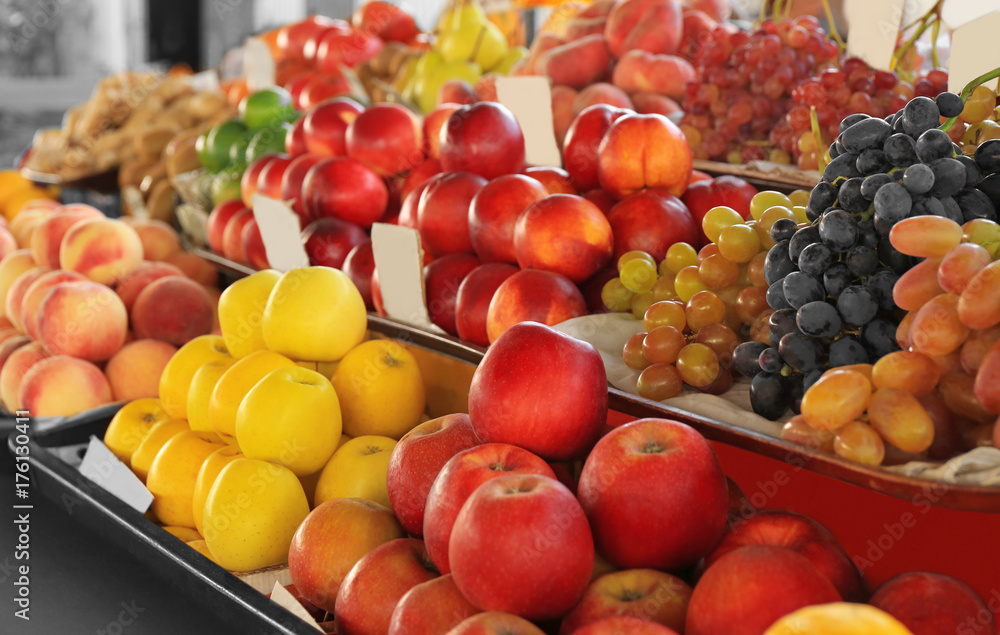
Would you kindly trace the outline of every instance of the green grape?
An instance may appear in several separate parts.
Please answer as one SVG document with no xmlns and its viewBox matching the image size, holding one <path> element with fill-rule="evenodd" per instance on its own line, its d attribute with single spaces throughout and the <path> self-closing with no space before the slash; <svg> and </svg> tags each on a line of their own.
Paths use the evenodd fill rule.
<svg viewBox="0 0 1000 635">
<path fill-rule="evenodd" d="M 620 268 L 620 280 L 627 289 L 638 294 L 643 294 L 651 291 L 657 280 L 657 269 L 655 265 L 652 261 L 641 258 L 634 258 L 624 263 Z"/>
<path fill-rule="evenodd" d="M 772 207 L 779 206 L 790 208 L 794 205 L 787 196 L 779 192 L 766 190 L 759 192 L 751 199 L 750 208 L 751 215 L 753 219 L 757 220 L 763 215 L 765 211 Z"/>
<path fill-rule="evenodd" d="M 677 299 L 677 294 L 674 285 L 675 276 L 672 272 L 668 275 L 659 277 L 652 290 L 653 296 L 656 302 Z"/>
<path fill-rule="evenodd" d="M 623 266 L 628 262 L 635 259 L 646 260 L 650 262 L 655 267 L 656 263 L 652 256 L 643 251 L 637 250 L 633 250 L 628 252 L 627 252 L 620 257 L 617 262 L 617 268 L 620 274 L 621 273 Z"/>
<path fill-rule="evenodd" d="M 791 192 L 788 196 L 788 198 L 794 206 L 799 206 L 803 207 L 807 206 L 811 190 L 800 190 L 802 189 Z"/>
<path fill-rule="evenodd" d="M 967 222 L 962 226 L 963 232 L 963 241 L 977 244 L 983 247 L 989 252 L 991 257 L 995 260 L 1000 254 L 1000 225 L 993 221 L 986 219 L 974 219 Z"/>
<path fill-rule="evenodd" d="M 720 234 L 727 228 L 744 222 L 741 215 L 732 208 L 725 206 L 718 206 L 709 210 L 702 219 L 702 229 L 711 242 L 715 243 L 718 242 Z"/>
<path fill-rule="evenodd" d="M 761 246 L 761 241 L 756 231 L 744 224 L 736 224 L 724 229 L 721 233 L 717 241 L 720 254 L 728 260 L 735 263 L 746 263 L 759 253 Z"/>
<path fill-rule="evenodd" d="M 655 303 L 652 292 L 646 292 L 648 293 L 637 294 L 633 295 L 631 302 L 631 309 L 634 316 L 638 319 L 643 319 L 645 313 L 651 305 Z"/>
<path fill-rule="evenodd" d="M 686 243 L 681 242 L 671 245 L 668 249 L 666 255 L 665 262 L 669 270 L 676 274 L 686 267 L 697 264 L 697 259 L 698 253 L 692 246 Z"/>
<path fill-rule="evenodd" d="M 605 283 L 601 293 L 602 302 L 610 311 L 619 312 L 626 312 L 631 310 L 631 301 L 634 293 L 625 287 L 619 278 L 614 278 Z"/>
<path fill-rule="evenodd" d="M 686 302 L 697 293 L 700 291 L 707 290 L 707 286 L 702 281 L 699 274 L 699 268 L 692 265 L 681 270 L 677 275 L 674 281 L 675 290 L 681 301 Z"/>
<path fill-rule="evenodd" d="M 807 208 L 804 206 L 797 205 L 792 207 L 792 210 L 794 214 L 794 219 L 797 224 L 809 224 L 810 222 L 807 215 Z"/>
</svg>

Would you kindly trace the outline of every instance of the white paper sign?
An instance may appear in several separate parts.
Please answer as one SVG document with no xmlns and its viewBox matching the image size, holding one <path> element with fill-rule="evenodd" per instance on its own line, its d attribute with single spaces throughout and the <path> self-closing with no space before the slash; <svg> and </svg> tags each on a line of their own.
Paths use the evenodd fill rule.
<svg viewBox="0 0 1000 635">
<path fill-rule="evenodd" d="M 373 253 L 385 312 L 393 318 L 433 332 L 444 334 L 445 332 L 431 322 L 427 309 L 423 273 L 423 254 L 419 233 L 413 229 L 385 223 L 374 223 L 371 233 Z"/>
<path fill-rule="evenodd" d="M 850 27 L 847 43 L 847 56 L 859 57 L 876 70 L 889 71 L 904 10 L 905 0 L 845 0 L 845 14 Z"/>
<path fill-rule="evenodd" d="M 121 191 L 122 198 L 134 218 L 145 221 L 149 219 L 149 213 L 141 193 L 139 189 L 133 186 L 124 186 Z"/>
<path fill-rule="evenodd" d="M 995 11 L 1000 11 L 1000 0 L 947 0 L 944 4 L 941 11 L 941 18 L 945 24 L 954 29 Z"/>
<path fill-rule="evenodd" d="M 145 512 L 150 506 L 153 500 L 153 495 L 125 464 L 120 461 L 97 437 L 91 435 L 85 455 L 79 469 L 80 473 L 141 513 Z"/>
<path fill-rule="evenodd" d="M 299 601 L 296 600 L 280 582 L 276 582 L 271 592 L 270 597 L 271 601 L 282 607 L 312 626 L 321 633 L 325 632 L 317 623 L 313 617 L 309 614 Z"/>
<path fill-rule="evenodd" d="M 190 204 L 180 204 L 176 210 L 176 215 L 179 223 L 183 231 L 195 246 L 204 246 L 208 244 L 208 234 L 207 229 L 208 215 L 202 210 Z"/>
<path fill-rule="evenodd" d="M 520 125 L 525 141 L 525 158 L 528 165 L 562 167 L 562 158 L 556 143 L 552 113 L 551 89 L 547 77 L 496 77 L 496 87 L 498 100 L 514 114 Z"/>
<path fill-rule="evenodd" d="M 272 268 L 280 272 L 287 272 L 293 268 L 309 267 L 309 259 L 302 239 L 299 219 L 287 202 L 276 200 L 260 194 L 254 194 L 252 198 L 254 216 L 257 222 L 269 264 Z"/>
<path fill-rule="evenodd" d="M 251 37 L 244 43 L 243 65 L 249 91 L 253 92 L 267 88 L 275 85 L 276 65 L 267 44 L 259 38 Z"/>
<path fill-rule="evenodd" d="M 995 12 L 966 24 L 952 32 L 952 48 L 949 61 L 949 90 L 958 93 L 972 80 L 1000 66 L 1000 47 L 983 44 L 993 42 L 1000 28 L 1000 12 Z M 986 83 L 990 87 L 995 89 L 995 81 Z"/>
</svg>

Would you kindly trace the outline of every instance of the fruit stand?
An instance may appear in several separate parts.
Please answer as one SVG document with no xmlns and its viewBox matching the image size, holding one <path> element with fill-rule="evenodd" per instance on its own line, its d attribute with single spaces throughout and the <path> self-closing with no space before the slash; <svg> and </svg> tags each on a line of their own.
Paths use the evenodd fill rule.
<svg viewBox="0 0 1000 635">
<path fill-rule="evenodd" d="M 752 13 L 725 0 L 600 0 L 541 6 L 450 0 L 428 26 L 392 3 L 372 0 L 341 16 L 314 15 L 248 36 L 219 68 L 116 73 L 52 129 L 40 130 L 14 170 L 0 171 L 0 400 L 16 497 L 47 500 L 176 593 L 238 632 L 602 634 L 995 633 L 1000 615 L 1000 398 L 1000 175 L 999 72 L 974 51 L 974 33 L 1000 19 L 945 0 L 883 11 L 849 2 L 765 1 Z M 15 590 L 15 619 L 28 620 L 27 582 Z M 895 37 L 872 41 L 870 21 Z"/>
</svg>

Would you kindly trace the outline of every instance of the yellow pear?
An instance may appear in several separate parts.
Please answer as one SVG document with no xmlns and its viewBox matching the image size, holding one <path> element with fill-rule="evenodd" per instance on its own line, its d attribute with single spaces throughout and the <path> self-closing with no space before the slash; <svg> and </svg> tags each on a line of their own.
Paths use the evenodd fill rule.
<svg viewBox="0 0 1000 635">
<path fill-rule="evenodd" d="M 185 419 L 171 419 L 154 425 L 132 455 L 130 463 L 131 469 L 141 481 L 145 483 L 152 464 L 159 451 L 175 435 L 191 429 Z"/>
<path fill-rule="evenodd" d="M 483 69 L 489 71 L 502 62 L 509 52 L 509 47 L 505 36 L 497 26 L 488 22 L 484 27 L 475 44 L 473 60 Z"/>
<path fill-rule="evenodd" d="M 209 409 L 210 399 L 216 385 L 221 377 L 237 360 L 233 358 L 225 358 L 204 365 L 196 371 L 191 380 L 187 401 L 188 422 L 192 430 L 214 431 L 209 416 Z"/>
<path fill-rule="evenodd" d="M 246 395 L 239 407 L 236 418 L 236 438 L 241 449 L 248 458 L 271 461 L 288 468 L 298 476 L 305 476 L 317 472 L 325 466 L 338 446 L 342 427 L 340 404 L 330 380 L 317 372 L 297 366 L 291 366 L 274 370 L 258 382 Z"/>
<path fill-rule="evenodd" d="M 142 398 L 126 403 L 113 417 L 105 433 L 104 442 L 110 451 L 126 465 L 130 463 L 132 455 L 146 437 L 154 425 L 170 418 L 157 398 Z"/>
<path fill-rule="evenodd" d="M 216 478 L 206 500 L 203 519 L 204 536 L 213 559 L 221 566 L 230 571 L 249 571 L 286 562 L 292 538 L 296 530 L 309 513 L 309 505 L 298 478 L 287 468 L 268 462 L 244 458 L 238 458 L 229 463 Z"/>
<path fill-rule="evenodd" d="M 154 459 L 149 471 L 146 483 L 147 487 L 154 496 L 152 506 L 153 511 L 163 524 L 190 527 L 196 526 L 192 511 L 192 501 L 197 477 L 205 460 L 218 449 L 225 447 L 217 434 L 187 430 L 178 433 L 165 443 Z"/>
<path fill-rule="evenodd" d="M 236 414 L 242 400 L 254 385 L 272 371 L 283 367 L 295 365 L 293 361 L 277 353 L 269 351 L 257 351 L 237 361 L 224 372 L 218 380 L 211 394 L 208 413 L 212 429 L 225 437 L 236 437 Z"/>
<path fill-rule="evenodd" d="M 166 412 L 173 418 L 187 419 L 186 403 L 191 381 L 196 371 L 206 363 L 230 357 L 222 336 L 204 335 L 195 338 L 184 345 L 174 354 L 162 371 L 159 386 L 159 398 Z"/>
<path fill-rule="evenodd" d="M 495 72 L 503 75 L 507 75 L 515 64 L 529 54 L 528 49 L 522 46 L 510 48 L 501 60 L 493 67 L 488 70 L 491 72 Z"/>
<path fill-rule="evenodd" d="M 270 293 L 281 277 L 280 273 L 274 270 L 262 270 L 235 282 L 225 289 L 219 299 L 218 312 L 221 334 L 230 353 L 234 358 L 241 358 L 252 352 L 266 349 L 261 329 L 263 315 Z"/>
<path fill-rule="evenodd" d="M 195 526 L 199 532 L 203 532 L 203 515 L 206 499 L 211 488 L 222 469 L 232 461 L 243 456 L 238 447 L 233 445 L 227 445 L 217 449 L 205 459 L 198 473 L 192 498 L 192 510 Z"/>
<path fill-rule="evenodd" d="M 486 24 L 489 20 L 478 0 L 459 0 L 442 13 L 437 24 L 438 33 L 444 32 L 475 28 Z"/>
<path fill-rule="evenodd" d="M 371 435 L 353 438 L 338 449 L 324 468 L 316 487 L 315 507 L 332 498 L 363 498 L 391 508 L 386 486 L 388 465 L 391 453 L 397 442 L 391 438 Z"/>
</svg>

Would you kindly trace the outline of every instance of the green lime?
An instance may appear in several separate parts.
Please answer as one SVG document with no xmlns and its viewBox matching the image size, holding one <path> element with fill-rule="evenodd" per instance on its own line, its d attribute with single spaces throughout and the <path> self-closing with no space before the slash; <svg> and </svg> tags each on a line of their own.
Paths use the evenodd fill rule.
<svg viewBox="0 0 1000 635">
<path fill-rule="evenodd" d="M 237 200 L 241 198 L 240 182 L 242 177 L 243 169 L 238 170 L 227 170 L 215 175 L 211 188 L 211 195 L 213 206 L 216 206 L 224 202 L 232 200 Z"/>
<path fill-rule="evenodd" d="M 288 91 L 280 87 L 273 87 L 258 91 L 243 98 L 239 105 L 239 114 L 246 126 L 251 129 L 257 129 L 280 124 L 289 111 L 293 110 L 292 97 Z"/>
<path fill-rule="evenodd" d="M 209 172 L 216 172 L 222 169 L 231 162 L 230 157 L 231 146 L 239 139 L 248 133 L 244 123 L 234 119 L 221 123 L 214 127 L 196 143 L 196 150 L 203 165 Z M 197 150 L 200 143 L 202 150 Z"/>
<path fill-rule="evenodd" d="M 245 162 L 246 152 L 250 142 L 256 132 L 248 131 L 235 140 L 229 148 L 228 165 Z"/>
<path fill-rule="evenodd" d="M 248 165 L 265 155 L 270 154 L 279 154 L 285 152 L 285 145 L 286 131 L 282 128 L 263 128 L 252 135 L 245 153 L 245 160 Z"/>
</svg>

